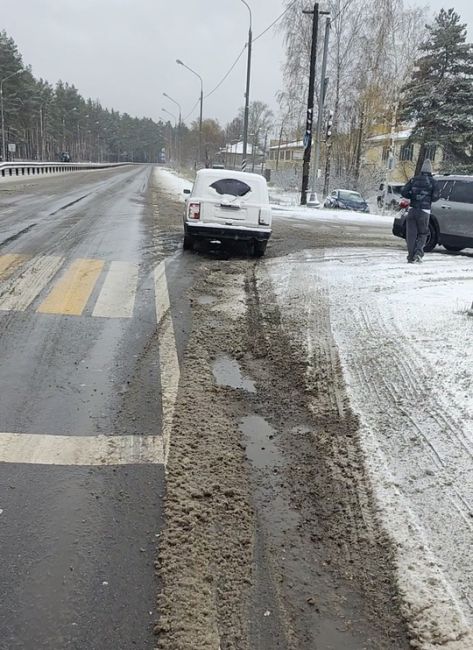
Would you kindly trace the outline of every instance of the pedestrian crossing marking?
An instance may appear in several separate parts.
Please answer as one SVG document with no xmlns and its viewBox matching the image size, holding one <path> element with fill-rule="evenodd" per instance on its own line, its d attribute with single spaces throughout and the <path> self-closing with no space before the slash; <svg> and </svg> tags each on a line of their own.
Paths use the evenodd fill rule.
<svg viewBox="0 0 473 650">
<path fill-rule="evenodd" d="M 55 256 L 44 256 L 35 258 L 29 261 L 22 270 L 21 277 L 9 280 L 4 287 L 1 287 L 0 294 L 0 311 L 24 311 L 35 299 L 55 275 L 64 262 L 63 258 Z"/>
<path fill-rule="evenodd" d="M 15 254 L 7 254 L 0 257 L 0 280 L 8 278 L 16 269 L 19 266 L 29 258 L 25 255 Z"/>
<path fill-rule="evenodd" d="M 93 318 L 132 318 L 135 310 L 138 288 L 145 286 L 144 291 L 149 291 L 148 278 L 143 278 L 139 285 L 140 269 L 138 264 L 121 261 L 107 262 L 95 259 L 76 259 L 67 267 L 65 257 L 57 256 L 36 256 L 13 254 L 0 255 L 0 312 L 22 312 L 30 308 L 38 313 L 81 316 L 87 306 L 101 276 L 105 278 L 94 305 L 91 305 Z M 154 307 L 158 325 L 169 312 L 170 302 L 166 274 L 166 266 L 163 260 L 154 270 L 149 280 L 154 286 Z"/>
<path fill-rule="evenodd" d="M 138 281 L 138 265 L 117 261 L 111 263 L 103 286 L 92 314 L 95 317 L 124 318 L 131 318 L 133 314 L 136 292 Z"/>
<path fill-rule="evenodd" d="M 162 436 L 148 435 L 104 435 L 86 436 L 17 433 L 6 433 L 0 432 L 0 463 L 14 463 L 48 465 L 85 466 L 160 464 L 165 463 L 163 440 Z"/>
<path fill-rule="evenodd" d="M 100 275 L 104 266 L 104 261 L 91 259 L 79 259 L 74 261 L 37 310 L 38 313 L 59 314 L 80 316 L 85 308 L 93 290 L 96 282 Z"/>
</svg>

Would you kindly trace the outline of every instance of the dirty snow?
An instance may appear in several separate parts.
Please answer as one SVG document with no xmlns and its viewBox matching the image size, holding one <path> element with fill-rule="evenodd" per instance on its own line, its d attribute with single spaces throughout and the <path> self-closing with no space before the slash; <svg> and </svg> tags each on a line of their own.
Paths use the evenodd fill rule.
<svg viewBox="0 0 473 650">
<path fill-rule="evenodd" d="M 427 256 L 424 265 L 407 266 L 404 252 L 355 248 L 310 251 L 267 263 L 283 313 L 292 295 L 299 299 L 302 323 L 314 302 L 311 295 L 322 290 L 328 293 L 333 333 L 340 355 L 353 408 L 359 415 L 367 469 L 375 491 L 381 519 L 394 544 L 399 586 L 406 616 L 420 648 L 427 650 L 441 645 L 452 650 L 471 650 L 473 643 L 473 395 L 472 387 L 473 365 L 473 319 L 466 314 L 473 300 L 473 258 L 466 255 L 453 256 L 437 252 Z M 307 353 L 310 361 L 310 342 L 317 333 L 307 332 Z"/>
<path fill-rule="evenodd" d="M 154 170 L 154 174 L 155 180 L 160 187 L 173 198 L 181 202 L 185 201 L 186 196 L 184 193 L 184 189 L 192 189 L 193 183 L 187 179 L 177 175 L 176 173 L 169 169 L 156 167 Z"/>
</svg>

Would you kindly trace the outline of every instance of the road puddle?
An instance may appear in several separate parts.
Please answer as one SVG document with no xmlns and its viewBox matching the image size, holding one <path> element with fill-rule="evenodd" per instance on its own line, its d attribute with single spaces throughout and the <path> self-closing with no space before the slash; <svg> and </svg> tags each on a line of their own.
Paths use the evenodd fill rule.
<svg viewBox="0 0 473 650">
<path fill-rule="evenodd" d="M 246 438 L 247 445 L 246 450 L 247 457 L 255 467 L 260 468 L 275 467 L 282 464 L 283 460 L 274 440 L 276 432 L 273 428 L 262 416 L 252 415 L 243 418 L 240 424 L 240 429 L 242 433 Z"/>
<path fill-rule="evenodd" d="M 215 296 L 209 295 L 201 295 L 197 297 L 197 303 L 200 305 L 204 306 L 208 305 L 212 305 L 216 303 L 217 299 Z"/>
<path fill-rule="evenodd" d="M 240 366 L 236 360 L 225 355 L 217 358 L 213 365 L 213 374 L 218 385 L 237 389 L 241 389 L 253 394 L 256 393 L 256 388 L 254 382 L 250 379 L 242 375 Z"/>
</svg>

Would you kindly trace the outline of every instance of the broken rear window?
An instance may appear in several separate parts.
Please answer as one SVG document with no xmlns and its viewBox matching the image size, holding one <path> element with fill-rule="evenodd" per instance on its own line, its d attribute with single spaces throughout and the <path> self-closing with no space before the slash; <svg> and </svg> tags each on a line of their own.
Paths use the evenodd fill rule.
<svg viewBox="0 0 473 650">
<path fill-rule="evenodd" d="M 242 181 L 235 179 L 231 179 L 220 179 L 211 184 L 210 187 L 214 189 L 218 194 L 223 195 L 231 195 L 237 197 L 241 197 L 246 195 L 251 191 L 251 187 Z"/>
</svg>

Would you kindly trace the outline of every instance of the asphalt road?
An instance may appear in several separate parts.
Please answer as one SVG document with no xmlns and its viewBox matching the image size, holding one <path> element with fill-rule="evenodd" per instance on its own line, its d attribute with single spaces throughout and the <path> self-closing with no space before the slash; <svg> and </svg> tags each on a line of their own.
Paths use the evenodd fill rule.
<svg viewBox="0 0 473 650">
<path fill-rule="evenodd" d="M 0 647 L 5 650 L 62 649 L 153 648 L 156 587 L 153 569 L 158 538 L 162 525 L 162 499 L 164 490 L 165 424 L 161 413 L 172 406 L 174 378 L 179 374 L 175 339 L 168 315 L 169 300 L 178 311 L 183 279 L 175 282 L 176 298 L 168 291 L 166 278 L 174 274 L 172 257 L 164 266 L 165 253 L 159 231 L 159 217 L 150 192 L 151 167 L 132 167 L 116 171 L 87 172 L 0 184 L 0 544 Z M 166 357 L 161 359 L 160 337 L 166 341 Z M 179 327 L 179 341 L 184 342 L 186 327 Z"/>
<path fill-rule="evenodd" d="M 234 252 L 181 253 L 181 208 L 174 198 L 155 191 L 152 167 L 132 166 L 124 169 L 74 173 L 44 178 L 0 182 L 0 576 L 0 649 L 5 650 L 110 650 L 151 650 L 155 646 L 156 598 L 159 587 L 154 568 L 163 524 L 165 481 L 164 470 L 183 359 L 192 320 L 188 290 L 226 259 L 231 273 Z M 267 258 L 276 258 L 306 248 L 349 245 L 361 241 L 368 246 L 399 246 L 386 227 L 287 219 L 277 214 Z M 242 254 L 237 254 L 235 264 L 242 264 Z"/>
</svg>

